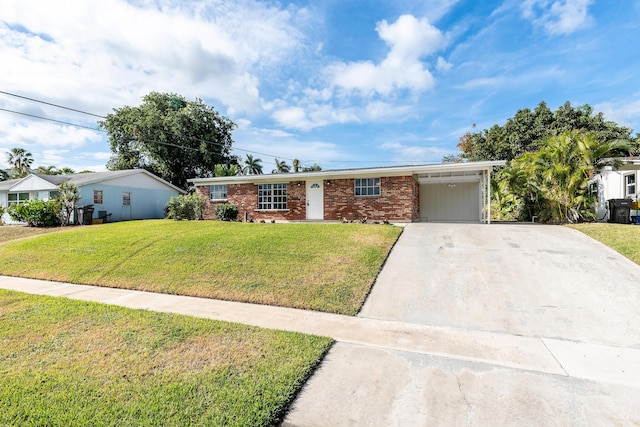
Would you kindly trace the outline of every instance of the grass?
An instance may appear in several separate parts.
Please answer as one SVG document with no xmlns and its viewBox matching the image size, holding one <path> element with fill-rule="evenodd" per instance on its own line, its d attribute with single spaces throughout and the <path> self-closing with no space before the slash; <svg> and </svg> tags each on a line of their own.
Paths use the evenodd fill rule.
<svg viewBox="0 0 640 427">
<path fill-rule="evenodd" d="M 13 240 L 35 236 L 52 232 L 60 231 L 61 229 L 57 227 L 43 228 L 28 227 L 21 225 L 5 225 L 0 227 L 0 243 Z"/>
<path fill-rule="evenodd" d="M 640 226 L 624 224 L 604 223 L 586 223 L 571 225 L 569 227 L 576 229 L 610 247 L 629 258 L 640 265 Z"/>
<path fill-rule="evenodd" d="M 265 426 L 277 424 L 296 393 L 332 343 L 331 339 L 177 315 L 157 313 L 51 297 L 29 295 L 0 289 L 0 425 L 75 426 L 98 425 L 111 426 L 155 425 L 172 426 Z"/>
<path fill-rule="evenodd" d="M 357 313 L 370 289 L 390 249 L 401 232 L 399 227 L 384 225 L 338 224 L 258 224 L 211 221 L 180 222 L 167 220 L 125 222 L 86 227 L 0 244 L 0 274 L 34 278 L 222 299 L 300 308 L 352 315 Z"/>
</svg>

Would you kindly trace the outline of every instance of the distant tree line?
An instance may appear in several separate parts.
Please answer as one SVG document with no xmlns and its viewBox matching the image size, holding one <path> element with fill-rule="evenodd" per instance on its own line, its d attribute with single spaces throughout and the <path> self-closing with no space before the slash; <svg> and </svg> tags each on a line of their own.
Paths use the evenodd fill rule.
<svg viewBox="0 0 640 427">
<path fill-rule="evenodd" d="M 17 147 L 10 150 L 6 153 L 8 163 L 10 166 L 10 170 L 0 170 L 0 181 L 4 181 L 9 179 L 22 178 L 32 173 L 47 175 L 67 175 L 76 173 L 73 169 L 66 167 L 59 168 L 55 166 L 39 166 L 34 170 L 32 167 L 34 161 L 32 153 L 22 148 Z M 78 173 L 87 173 L 93 171 L 85 170 Z"/>
</svg>

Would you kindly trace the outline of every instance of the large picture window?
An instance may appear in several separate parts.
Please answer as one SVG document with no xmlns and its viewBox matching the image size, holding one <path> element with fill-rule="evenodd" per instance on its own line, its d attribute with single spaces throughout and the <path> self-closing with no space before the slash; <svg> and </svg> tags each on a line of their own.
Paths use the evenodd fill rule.
<svg viewBox="0 0 640 427">
<path fill-rule="evenodd" d="M 211 185 L 210 188 L 210 200 L 226 200 L 228 196 L 227 193 L 227 185 Z"/>
<path fill-rule="evenodd" d="M 626 175 L 625 178 L 625 196 L 635 198 L 636 190 L 636 179 L 635 174 L 631 175 Z"/>
<path fill-rule="evenodd" d="M 9 193 L 8 196 L 8 204 L 10 205 L 15 204 L 19 204 L 29 200 L 29 194 L 30 193 L 27 192 L 23 193 Z"/>
<path fill-rule="evenodd" d="M 355 196 L 380 196 L 380 178 L 355 178 Z"/>
<path fill-rule="evenodd" d="M 287 184 L 260 184 L 258 190 L 258 210 L 287 210 Z"/>
</svg>

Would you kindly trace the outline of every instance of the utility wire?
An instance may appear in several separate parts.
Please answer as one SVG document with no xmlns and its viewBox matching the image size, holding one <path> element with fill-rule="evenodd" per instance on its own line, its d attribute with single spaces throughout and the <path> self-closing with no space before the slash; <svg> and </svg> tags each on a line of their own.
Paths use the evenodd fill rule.
<svg viewBox="0 0 640 427">
<path fill-rule="evenodd" d="M 99 115 L 92 113 L 52 103 L 0 90 L 0 94 L 3 94 L 43 104 L 100 118 L 106 119 L 106 116 Z M 0 110 L 33 118 L 45 120 L 57 123 L 88 129 L 107 133 L 103 129 L 62 121 L 16 111 L 2 108 Z M 231 147 L 234 150 L 277 158 L 279 159 L 292 161 L 296 159 L 266 153 L 249 150 L 238 147 Z M 362 160 L 363 161 L 318 160 L 302 160 L 301 163 L 370 163 L 370 161 Z M 212 145 L 216 145 L 225 148 L 224 144 L 218 142 L 206 140 L 188 135 L 190 139 Z M 159 144 L 198 151 L 198 149 L 174 144 L 155 141 Z M 404 161 L 378 160 L 379 163 L 407 163 Z M 176 137 L 181 135 L 172 132 Z"/>
<path fill-rule="evenodd" d="M 16 111 L 3 108 L 0 108 L 1 111 L 4 111 L 33 118 L 41 119 L 61 124 L 69 125 L 88 129 L 96 131 L 105 132 L 104 130 L 97 128 L 78 124 L 57 120 L 49 118 L 31 114 Z"/>
<path fill-rule="evenodd" d="M 1 94 L 3 94 L 23 99 L 43 104 L 53 106 L 59 108 L 84 114 L 100 118 L 106 118 L 105 116 L 99 115 L 92 113 L 80 110 L 51 103 L 19 95 L 4 91 L 0 91 Z"/>
</svg>

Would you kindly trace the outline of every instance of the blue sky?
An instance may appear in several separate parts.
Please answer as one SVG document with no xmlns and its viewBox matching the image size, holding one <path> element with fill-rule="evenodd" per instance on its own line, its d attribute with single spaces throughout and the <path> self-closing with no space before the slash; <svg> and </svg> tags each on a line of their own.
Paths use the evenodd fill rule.
<svg viewBox="0 0 640 427">
<path fill-rule="evenodd" d="M 590 104 L 607 118 L 640 132 L 640 3 L 630 0 L 412 1 L 317 0 L 284 2 L 247 0 L 167 1 L 2 0 L 0 7 L 0 90 L 102 115 L 125 105 L 137 105 L 149 91 L 177 92 L 190 99 L 200 98 L 239 125 L 233 134 L 238 155 L 251 153 L 263 160 L 265 172 L 273 169 L 273 157 L 319 164 L 325 169 L 430 163 L 439 163 L 444 155 L 456 154 L 458 138 L 475 125 L 479 130 L 503 123 L 521 108 L 533 108 L 544 100 L 553 111 L 568 100 L 574 105 Z M 111 154 L 105 135 L 93 130 L 34 119 L 0 110 L 0 154 L 18 146 L 33 152 L 34 165 L 68 166 L 78 170 L 103 170 Z M 0 108 L 95 127 L 95 118 L 0 94 Z M 7 166 L 5 155 L 0 155 L 0 166 Z"/>
</svg>

